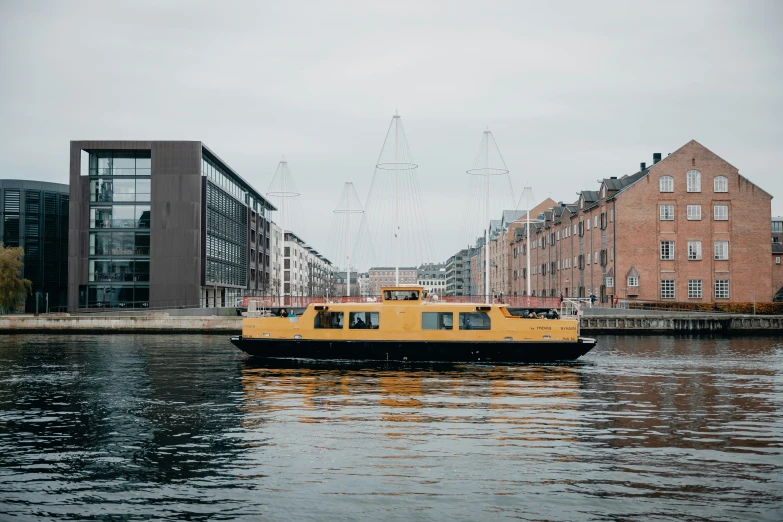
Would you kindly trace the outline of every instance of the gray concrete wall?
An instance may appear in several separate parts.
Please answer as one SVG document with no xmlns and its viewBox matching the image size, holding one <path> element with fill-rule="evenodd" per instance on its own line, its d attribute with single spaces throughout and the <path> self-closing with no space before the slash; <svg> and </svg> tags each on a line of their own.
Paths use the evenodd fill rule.
<svg viewBox="0 0 783 522">
<path fill-rule="evenodd" d="M 15 333 L 117 333 L 121 332 L 140 333 L 206 333 L 238 334 L 241 330 L 241 317 L 178 317 L 156 316 L 125 317 L 63 316 L 27 316 L 0 316 L 0 333 L 6 334 Z"/>
</svg>

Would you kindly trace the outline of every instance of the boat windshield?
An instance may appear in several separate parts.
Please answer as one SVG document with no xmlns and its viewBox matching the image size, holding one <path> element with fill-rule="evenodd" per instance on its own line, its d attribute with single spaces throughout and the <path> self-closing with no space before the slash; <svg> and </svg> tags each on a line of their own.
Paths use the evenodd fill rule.
<svg viewBox="0 0 783 522">
<path fill-rule="evenodd" d="M 394 300 L 412 300 L 419 301 L 419 290 L 385 290 L 383 296 L 385 301 Z"/>
</svg>

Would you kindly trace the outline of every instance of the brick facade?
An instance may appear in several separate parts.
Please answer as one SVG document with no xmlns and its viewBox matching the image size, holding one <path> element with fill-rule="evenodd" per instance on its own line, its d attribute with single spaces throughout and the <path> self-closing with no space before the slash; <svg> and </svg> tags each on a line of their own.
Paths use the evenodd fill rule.
<svg viewBox="0 0 783 522">
<path fill-rule="evenodd" d="M 527 245 L 523 228 L 509 237 L 512 295 L 525 295 L 526 278 L 530 276 L 533 295 L 586 297 L 593 293 L 609 303 L 615 293 L 622 300 L 703 302 L 752 302 L 772 301 L 772 260 L 770 256 L 769 219 L 771 212 L 771 196 L 739 174 L 737 169 L 695 141 L 691 141 L 675 152 L 630 176 L 604 179 L 598 191 L 583 191 L 575 204 L 555 207 L 543 213 L 543 221 L 531 227 L 531 244 Z M 528 253 L 531 257 L 531 275 L 525 271 Z"/>
</svg>

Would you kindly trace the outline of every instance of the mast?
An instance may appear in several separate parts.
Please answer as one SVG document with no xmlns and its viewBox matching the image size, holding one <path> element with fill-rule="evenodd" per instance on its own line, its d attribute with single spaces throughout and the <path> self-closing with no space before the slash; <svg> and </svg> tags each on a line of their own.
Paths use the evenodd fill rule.
<svg viewBox="0 0 783 522">
<path fill-rule="evenodd" d="M 400 232 L 399 223 L 399 209 L 398 186 L 398 150 L 399 144 L 398 125 L 399 115 L 396 109 L 394 118 L 395 124 L 395 132 L 394 173 L 395 195 L 395 222 L 394 226 L 395 238 L 395 286 L 399 286 L 399 236 Z"/>
<path fill-rule="evenodd" d="M 490 220 L 489 197 L 489 176 L 485 174 L 485 223 L 487 223 L 487 227 L 485 231 L 485 282 L 484 286 L 486 303 L 491 303 L 489 285 L 489 236 Z M 488 136 L 489 132 L 488 129 L 484 132 L 485 150 L 485 168 L 488 172 L 489 164 Z"/>
<path fill-rule="evenodd" d="M 350 274 L 351 276 L 350 262 L 349 243 L 351 235 L 350 232 L 350 214 L 351 210 L 350 201 L 349 197 L 347 203 L 346 221 L 347 231 L 346 250 L 347 272 L 347 296 L 350 297 Z"/>
<path fill-rule="evenodd" d="M 285 202 L 286 198 L 284 195 L 281 199 L 281 223 L 282 235 L 281 233 L 282 243 L 280 277 L 279 286 L 280 304 L 283 305 L 284 301 L 284 279 L 285 271 L 284 273 L 285 259 Z M 284 154 L 281 161 L 282 169 L 282 175 L 281 179 L 282 189 L 282 193 L 286 194 L 285 181 L 285 175 L 286 163 Z"/>
</svg>

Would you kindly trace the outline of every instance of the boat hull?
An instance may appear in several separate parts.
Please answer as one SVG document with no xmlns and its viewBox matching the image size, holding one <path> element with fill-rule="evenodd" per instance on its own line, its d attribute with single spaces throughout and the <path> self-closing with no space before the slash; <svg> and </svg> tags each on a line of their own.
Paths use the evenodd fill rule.
<svg viewBox="0 0 783 522">
<path fill-rule="evenodd" d="M 302 359 L 325 360 L 437 362 L 519 363 L 573 361 L 590 351 L 596 344 L 595 339 L 581 338 L 576 342 L 560 342 L 556 341 L 530 342 L 487 341 L 481 342 L 451 341 L 380 341 L 281 339 L 258 338 L 246 339 L 238 336 L 231 338 L 231 342 L 241 350 L 255 357 L 274 359 Z"/>
</svg>

